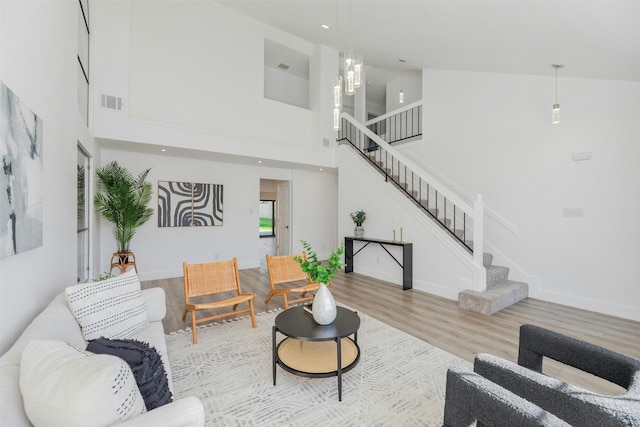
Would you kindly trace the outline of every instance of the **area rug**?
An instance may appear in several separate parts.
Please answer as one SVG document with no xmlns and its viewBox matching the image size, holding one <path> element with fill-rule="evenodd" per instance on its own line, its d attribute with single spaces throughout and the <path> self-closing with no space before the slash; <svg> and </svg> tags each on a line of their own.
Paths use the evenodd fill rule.
<svg viewBox="0 0 640 427">
<path fill-rule="evenodd" d="M 472 366 L 468 362 L 359 312 L 362 322 L 357 336 L 362 355 L 357 366 L 343 375 L 342 401 L 338 401 L 337 378 L 309 378 L 296 376 L 277 367 L 277 386 L 272 385 L 272 326 L 279 311 L 261 314 L 257 319 L 258 327 L 253 329 L 248 318 L 198 328 L 198 344 L 193 345 L 190 329 L 167 335 L 167 343 L 175 397 L 197 396 L 204 405 L 206 426 L 440 426 L 442 422 L 447 368 L 453 366 Z M 278 342 L 285 337 L 278 334 Z"/>
</svg>

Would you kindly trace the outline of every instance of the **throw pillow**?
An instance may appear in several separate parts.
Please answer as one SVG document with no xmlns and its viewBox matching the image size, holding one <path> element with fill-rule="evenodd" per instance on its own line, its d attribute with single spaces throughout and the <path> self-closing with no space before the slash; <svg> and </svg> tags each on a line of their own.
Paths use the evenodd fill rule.
<svg viewBox="0 0 640 427">
<path fill-rule="evenodd" d="M 143 401 L 130 368 L 122 359 L 108 355 L 96 355 L 79 350 L 62 341 L 46 340 L 33 340 L 23 350 L 20 368 L 20 389 L 23 397 L 25 412 L 32 424 L 40 427 L 57 426 L 76 427 L 105 426 L 124 421 L 146 411 Z"/>
<path fill-rule="evenodd" d="M 148 344 L 140 341 L 128 339 L 120 340 L 115 340 L 104 338 L 100 338 L 88 342 L 87 351 L 99 354 L 108 354 L 119 357 L 129 364 L 148 411 L 156 408 L 172 401 L 172 395 L 169 387 L 168 378 L 160 355 L 156 349 Z"/>
<path fill-rule="evenodd" d="M 129 338 L 149 325 L 146 306 L 138 277 L 134 270 L 118 276 L 94 283 L 86 283 L 70 286 L 65 289 L 68 303 L 71 310 L 81 327 L 83 335 L 86 341 L 102 337 L 113 338 Z"/>
</svg>

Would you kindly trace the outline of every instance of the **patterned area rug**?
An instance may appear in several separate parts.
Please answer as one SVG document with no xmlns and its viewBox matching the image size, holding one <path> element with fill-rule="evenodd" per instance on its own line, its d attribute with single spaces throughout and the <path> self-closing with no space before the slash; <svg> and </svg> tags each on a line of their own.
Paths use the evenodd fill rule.
<svg viewBox="0 0 640 427">
<path fill-rule="evenodd" d="M 471 367 L 470 363 L 361 313 L 361 326 L 358 332 L 358 343 L 361 349 L 361 357 L 358 365 L 343 375 L 342 402 L 338 401 L 337 377 L 311 378 L 295 376 L 277 366 L 277 386 L 272 385 L 272 326 L 279 311 L 261 314 L 257 319 L 258 327 L 253 329 L 248 318 L 198 328 L 198 344 L 193 345 L 190 329 L 167 335 L 168 352 L 171 368 L 175 397 L 196 396 L 204 403 L 206 426 L 440 426 L 442 422 L 447 367 L 457 365 Z M 278 342 L 285 337 L 278 333 Z"/>
</svg>

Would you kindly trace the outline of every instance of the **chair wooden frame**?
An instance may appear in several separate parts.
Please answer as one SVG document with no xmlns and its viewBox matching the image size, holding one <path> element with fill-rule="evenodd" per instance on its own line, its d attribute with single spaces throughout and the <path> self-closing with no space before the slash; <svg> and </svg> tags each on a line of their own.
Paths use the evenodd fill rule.
<svg viewBox="0 0 640 427">
<path fill-rule="evenodd" d="M 225 317 L 246 313 L 250 313 L 253 328 L 256 328 L 256 322 L 253 301 L 257 294 L 252 293 L 242 293 L 240 283 L 237 261 L 235 257 L 231 260 L 196 264 L 183 263 L 184 281 L 185 303 L 182 320 L 186 319 L 187 313 L 191 313 L 193 344 L 197 343 L 197 324 Z M 236 291 L 235 296 L 216 301 L 201 303 L 192 303 L 190 299 L 194 297 L 208 296 L 223 293 L 228 293 Z M 197 319 L 196 312 L 202 310 L 208 310 L 221 308 L 233 306 L 233 311 L 221 313 Z M 241 310 L 237 310 L 238 305 L 246 301 L 250 307 Z"/>
<path fill-rule="evenodd" d="M 284 309 L 288 309 L 290 303 L 292 304 L 312 300 L 314 296 L 313 292 L 319 289 L 320 284 L 312 281 L 308 278 L 307 274 L 303 272 L 299 264 L 292 258 L 297 255 L 306 261 L 306 251 L 299 254 L 272 256 L 266 254 L 266 260 L 270 286 L 270 291 L 265 300 L 267 304 L 273 296 L 282 296 L 284 301 Z M 277 285 L 299 281 L 306 280 L 307 284 L 302 286 L 294 287 L 277 287 Z M 293 300 L 289 300 L 289 295 L 294 293 L 302 293 L 301 297 Z M 307 296 L 308 292 L 312 294 Z"/>
</svg>

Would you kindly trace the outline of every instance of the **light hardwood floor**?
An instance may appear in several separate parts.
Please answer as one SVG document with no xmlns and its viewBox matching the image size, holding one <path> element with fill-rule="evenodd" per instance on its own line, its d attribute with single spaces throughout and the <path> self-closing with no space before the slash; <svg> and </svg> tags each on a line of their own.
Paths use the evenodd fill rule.
<svg viewBox="0 0 640 427">
<path fill-rule="evenodd" d="M 523 324 L 530 323 L 560 332 L 613 350 L 640 359 L 640 323 L 628 320 L 529 298 L 491 316 L 458 309 L 457 302 L 415 290 L 403 291 L 400 286 L 359 274 L 338 272 L 330 289 L 337 301 L 471 362 L 477 353 L 490 353 L 512 361 L 517 361 L 519 327 Z M 165 290 L 167 295 L 167 315 L 163 322 L 166 334 L 190 326 L 190 319 L 181 320 L 184 302 L 183 277 L 142 282 L 143 288 L 159 286 Z M 274 298 L 267 304 L 263 303 L 270 287 L 264 262 L 260 268 L 240 270 L 242 291 L 258 294 L 254 301 L 256 313 L 277 309 L 282 306 L 282 298 Z M 614 394 L 620 392 L 620 388 L 553 361 L 545 361 L 545 373 L 597 391 Z"/>
</svg>

